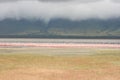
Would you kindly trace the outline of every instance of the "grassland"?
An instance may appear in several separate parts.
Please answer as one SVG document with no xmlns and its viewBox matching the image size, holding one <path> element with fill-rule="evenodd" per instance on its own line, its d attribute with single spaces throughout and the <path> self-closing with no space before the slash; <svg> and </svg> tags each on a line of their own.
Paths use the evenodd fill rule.
<svg viewBox="0 0 120 80">
<path fill-rule="evenodd" d="M 23 47 L 25 48 L 0 48 L 0 80 L 120 80 L 120 49 L 111 49 L 105 48 L 107 49 L 97 48 L 54 48 L 48 48 L 50 47 L 44 48 L 29 48 Z"/>
</svg>

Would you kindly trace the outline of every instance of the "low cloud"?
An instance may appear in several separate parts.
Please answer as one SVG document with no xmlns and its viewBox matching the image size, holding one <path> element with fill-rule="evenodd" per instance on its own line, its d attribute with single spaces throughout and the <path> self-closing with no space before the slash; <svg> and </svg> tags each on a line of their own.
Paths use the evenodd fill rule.
<svg viewBox="0 0 120 80">
<path fill-rule="evenodd" d="M 116 3 L 120 1 L 118 0 L 60 0 L 62 1 L 58 0 L 25 0 L 0 0 L 0 20 L 9 19 L 15 19 L 19 20 L 20 19 L 42 19 L 46 21 L 49 21 L 50 19 L 57 18 L 61 18 L 75 20 L 82 20 L 94 18 L 103 19 L 115 18 L 119 18 L 120 16 L 120 3 Z"/>
<path fill-rule="evenodd" d="M 100 0 L 37 0 L 37 1 L 50 2 L 68 2 L 72 1 L 72 2 L 74 1 L 77 2 L 75 1 L 80 2 L 91 2 L 98 1 L 102 1 Z M 22 1 L 20 0 L 0 0 L 0 2 L 5 2 L 18 1 Z M 36 1 L 34 0 L 23 0 L 26 1 Z"/>
</svg>

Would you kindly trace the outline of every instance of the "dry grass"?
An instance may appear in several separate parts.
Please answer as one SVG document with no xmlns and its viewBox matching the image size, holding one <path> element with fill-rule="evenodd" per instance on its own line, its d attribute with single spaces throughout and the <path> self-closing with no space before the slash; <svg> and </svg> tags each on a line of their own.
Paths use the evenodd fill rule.
<svg viewBox="0 0 120 80">
<path fill-rule="evenodd" d="M 119 80 L 120 78 L 120 50 L 118 49 L 101 49 L 95 48 L 97 49 L 89 48 L 0 48 L 0 80 Z"/>
</svg>

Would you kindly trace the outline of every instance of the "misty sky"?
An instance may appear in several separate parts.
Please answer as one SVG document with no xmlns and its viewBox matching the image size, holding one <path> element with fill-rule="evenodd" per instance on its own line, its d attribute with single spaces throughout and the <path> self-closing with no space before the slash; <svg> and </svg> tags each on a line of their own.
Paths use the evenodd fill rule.
<svg viewBox="0 0 120 80">
<path fill-rule="evenodd" d="M 0 0 L 0 20 L 9 19 L 18 19 L 16 20 L 23 19 L 44 19 L 42 20 L 49 21 L 50 19 L 57 18 L 61 18 L 75 20 L 82 20 L 94 18 L 97 19 L 95 18 L 101 19 L 118 18 L 120 17 L 120 0 Z"/>
</svg>

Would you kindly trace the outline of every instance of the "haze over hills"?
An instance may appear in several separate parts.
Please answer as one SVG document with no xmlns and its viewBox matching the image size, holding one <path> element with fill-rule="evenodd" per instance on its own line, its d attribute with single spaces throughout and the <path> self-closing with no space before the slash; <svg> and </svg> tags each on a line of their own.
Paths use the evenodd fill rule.
<svg viewBox="0 0 120 80">
<path fill-rule="evenodd" d="M 53 19 L 48 22 L 48 23 L 42 20 L 29 20 L 21 19 L 23 20 L 8 19 L 0 21 L 0 36 L 3 37 L 8 37 L 12 36 L 17 37 L 120 37 L 120 18 L 115 18 L 117 19 L 109 19 L 105 20 L 97 19 L 91 19 L 78 21 L 74 21 L 67 19 Z"/>
</svg>

